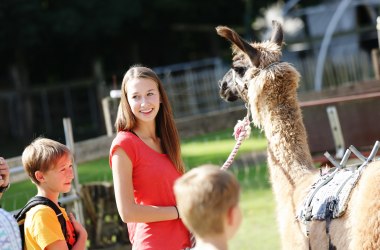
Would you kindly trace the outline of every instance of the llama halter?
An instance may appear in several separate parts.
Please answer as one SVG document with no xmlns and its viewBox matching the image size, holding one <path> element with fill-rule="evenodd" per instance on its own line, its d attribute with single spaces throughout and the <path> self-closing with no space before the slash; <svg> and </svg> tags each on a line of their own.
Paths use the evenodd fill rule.
<svg viewBox="0 0 380 250">
<path fill-rule="evenodd" d="M 247 111 L 247 115 L 245 116 L 243 120 L 238 120 L 238 121 L 234 128 L 234 132 L 233 134 L 235 138 L 236 142 L 234 147 L 232 151 L 227 159 L 221 168 L 222 170 L 226 170 L 229 168 L 233 161 L 243 141 L 249 137 L 251 128 L 250 127 L 250 110 L 248 104 L 246 104 Z"/>
<path fill-rule="evenodd" d="M 222 170 L 226 170 L 229 168 L 233 161 L 243 141 L 249 137 L 251 128 L 250 127 L 250 110 L 248 102 L 246 102 L 247 114 L 244 118 L 243 120 L 238 120 L 238 121 L 234 128 L 234 132 L 233 135 L 235 136 L 235 140 L 237 140 L 237 141 L 232 151 L 226 161 L 221 168 Z M 242 92 L 239 86 L 245 86 L 243 81 L 236 76 L 236 72 L 232 69 L 232 80 L 235 84 L 239 93 L 239 94 L 242 98 Z M 259 70 L 258 72 L 260 72 L 271 67 L 272 66 L 277 64 L 281 62 L 273 62 L 265 67 L 265 68 Z"/>
<path fill-rule="evenodd" d="M 234 69 L 233 71 L 232 69 L 232 81 L 235 85 L 236 89 L 243 100 L 243 91 L 243 90 L 246 86 L 242 80 L 238 77 L 237 78 L 237 74 Z M 247 104 L 248 102 L 248 100 L 244 100 Z M 248 108 L 247 109 L 248 111 Z"/>
</svg>

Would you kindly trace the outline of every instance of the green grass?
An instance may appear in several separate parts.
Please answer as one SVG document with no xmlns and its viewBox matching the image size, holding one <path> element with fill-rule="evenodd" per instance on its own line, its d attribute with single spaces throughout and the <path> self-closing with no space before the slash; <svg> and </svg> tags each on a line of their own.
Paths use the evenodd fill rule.
<svg viewBox="0 0 380 250">
<path fill-rule="evenodd" d="M 229 243 L 229 248 L 235 250 L 253 250 L 280 249 L 279 242 L 279 237 L 276 225 L 275 216 L 275 206 L 273 197 L 268 179 L 268 172 L 265 164 L 256 166 L 231 166 L 230 169 L 238 178 L 242 188 L 241 200 L 240 203 L 243 213 L 243 219 L 242 224 L 236 235 Z M 232 129 L 187 139 L 182 141 L 182 155 L 188 169 L 207 163 L 222 165 L 235 145 L 235 141 L 232 136 Z M 86 162 L 78 166 L 78 173 L 80 184 L 97 181 L 112 181 L 112 174 L 109 167 L 108 158 L 102 158 L 97 160 Z M 3 206 L 6 210 L 14 210 L 23 206 L 29 198 L 36 194 L 36 188 L 29 180 L 22 182 L 12 184 L 9 190 L 5 192 L 1 201 Z M 266 147 L 266 141 L 263 136 L 257 130 L 253 130 L 250 138 L 244 141 L 236 157 L 242 154 L 254 151 L 263 151 Z"/>
<path fill-rule="evenodd" d="M 223 131 L 211 133 L 204 136 L 200 136 L 189 139 L 183 141 L 181 146 L 183 159 L 188 169 L 203 164 L 210 163 L 220 165 L 222 165 L 229 155 L 234 147 L 236 143 L 232 134 L 232 130 L 225 130 Z M 254 151 L 261 151 L 266 149 L 266 141 L 263 137 L 263 135 L 256 130 L 253 130 L 249 139 L 243 141 L 236 157 L 242 154 Z"/>
<path fill-rule="evenodd" d="M 271 190 L 267 189 L 261 190 L 251 190 L 243 192 L 242 195 L 241 207 L 243 212 L 243 220 L 238 232 L 229 244 L 229 249 L 250 250 L 271 250 L 280 249 L 279 236 L 275 222 L 275 205 Z"/>
<path fill-rule="evenodd" d="M 242 188 L 240 205 L 243 213 L 243 221 L 237 233 L 229 243 L 229 249 L 250 250 L 273 250 L 280 249 L 279 235 L 276 224 L 275 215 L 275 203 L 268 179 L 268 172 L 265 164 L 257 166 L 247 166 L 233 171 L 237 175 Z"/>
</svg>

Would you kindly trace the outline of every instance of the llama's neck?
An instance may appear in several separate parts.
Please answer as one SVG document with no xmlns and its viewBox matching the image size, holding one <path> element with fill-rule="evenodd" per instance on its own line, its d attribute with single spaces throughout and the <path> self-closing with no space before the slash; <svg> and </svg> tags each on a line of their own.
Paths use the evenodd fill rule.
<svg viewBox="0 0 380 250">
<path fill-rule="evenodd" d="M 309 147 L 307 141 L 307 134 L 303 122 L 300 108 L 297 102 L 292 98 L 282 98 L 283 102 L 281 104 L 268 106 L 264 123 L 264 129 L 266 137 L 268 141 L 268 163 L 270 168 L 273 185 L 280 184 L 282 189 L 288 185 L 291 190 L 300 182 L 302 182 L 304 177 L 310 175 L 313 168 Z"/>
<path fill-rule="evenodd" d="M 268 142 L 267 148 L 268 152 L 268 164 L 272 186 L 277 202 L 283 206 L 287 205 L 290 210 L 294 211 L 297 202 L 299 202 L 301 189 L 310 185 L 316 171 L 313 165 L 308 144 L 306 131 L 303 123 L 301 111 L 297 98 L 296 90 L 299 82 L 299 74 L 294 67 L 287 63 L 283 62 L 271 66 L 267 69 L 263 70 L 250 81 L 248 89 L 248 96 L 252 113 L 252 117 L 254 124 L 263 128 Z"/>
<path fill-rule="evenodd" d="M 252 112 L 253 123 L 263 128 L 268 142 L 268 164 L 270 168 L 273 187 L 278 183 L 282 189 L 289 187 L 294 186 L 312 172 L 313 166 L 309 148 L 307 141 L 307 134 L 303 123 L 301 111 L 297 98 L 297 94 L 296 90 L 299 82 L 299 74 L 293 66 L 285 62 L 281 62 L 274 65 L 267 69 L 261 71 L 249 84 L 248 95 Z"/>
<path fill-rule="evenodd" d="M 283 241 L 287 238 L 287 234 L 286 230 L 289 229 L 297 235 L 303 235 L 296 233 L 301 229 L 295 221 L 296 212 L 310 185 L 313 181 L 317 173 L 313 165 L 307 141 L 307 134 L 302 119 L 301 111 L 298 103 L 294 101 L 294 103 L 283 103 L 277 106 L 265 107 L 266 111 L 266 115 L 264 119 L 264 130 L 268 143 L 267 147 L 268 153 L 268 165 L 270 172 L 270 177 L 272 188 L 277 204 L 277 215 L 280 233 Z"/>
</svg>

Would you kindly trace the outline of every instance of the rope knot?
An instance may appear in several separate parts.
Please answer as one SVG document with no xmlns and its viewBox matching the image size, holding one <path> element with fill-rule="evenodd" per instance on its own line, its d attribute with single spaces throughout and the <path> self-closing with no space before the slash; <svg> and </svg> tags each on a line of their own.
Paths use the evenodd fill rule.
<svg viewBox="0 0 380 250">
<path fill-rule="evenodd" d="M 243 120 L 238 120 L 237 124 L 235 125 L 234 130 L 233 136 L 235 137 L 236 142 L 235 146 L 230 154 L 228 158 L 221 168 L 223 170 L 227 170 L 228 168 L 232 163 L 243 140 L 248 138 L 251 130 L 249 116 L 249 108 L 248 111 L 246 118 L 245 116 Z"/>
<path fill-rule="evenodd" d="M 235 125 L 234 130 L 233 136 L 235 137 L 235 140 L 238 140 L 240 136 L 245 140 L 245 139 L 249 138 L 251 130 L 249 118 L 245 116 L 243 120 L 238 120 L 237 124 Z"/>
</svg>

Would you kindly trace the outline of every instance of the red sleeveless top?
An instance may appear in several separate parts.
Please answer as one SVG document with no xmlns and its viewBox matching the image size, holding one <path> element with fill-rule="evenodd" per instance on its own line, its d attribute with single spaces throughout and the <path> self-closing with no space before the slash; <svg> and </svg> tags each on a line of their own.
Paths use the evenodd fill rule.
<svg viewBox="0 0 380 250">
<path fill-rule="evenodd" d="M 174 181 L 181 176 L 167 155 L 158 153 L 147 145 L 139 138 L 131 132 L 122 131 L 118 133 L 112 143 L 110 151 L 110 165 L 112 168 L 112 157 L 117 148 L 120 147 L 125 151 L 132 163 L 133 168 L 132 177 L 134 192 L 134 199 L 136 204 L 160 206 L 172 206 L 176 205 L 173 189 Z M 161 250 L 178 250 L 190 247 L 190 236 L 188 231 L 180 219 L 172 220 L 148 223 L 127 223 L 130 240 L 134 249 L 143 250 L 148 249 Z"/>
</svg>

